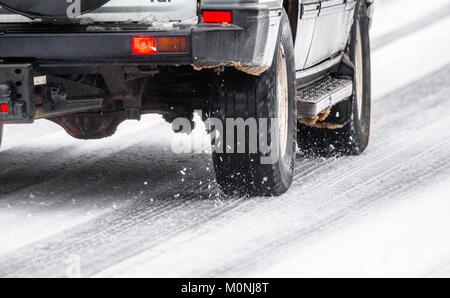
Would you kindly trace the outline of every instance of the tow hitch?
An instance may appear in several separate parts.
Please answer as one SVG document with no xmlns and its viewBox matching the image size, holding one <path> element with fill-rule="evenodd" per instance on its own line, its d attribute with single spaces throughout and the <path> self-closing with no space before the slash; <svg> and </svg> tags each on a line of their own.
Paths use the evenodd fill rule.
<svg viewBox="0 0 450 298">
<path fill-rule="evenodd" d="M 63 115 L 88 111 L 102 108 L 105 94 L 102 89 L 68 80 L 49 75 L 43 75 L 33 70 L 32 64 L 0 64 L 0 124 L 21 123 L 32 123 L 36 119 L 57 117 Z"/>
<path fill-rule="evenodd" d="M 34 110 L 33 96 L 32 69 L 31 64 L 10 64 L 6 65 L 0 65 L 0 123 L 32 123 L 34 119 L 35 108 Z"/>
</svg>

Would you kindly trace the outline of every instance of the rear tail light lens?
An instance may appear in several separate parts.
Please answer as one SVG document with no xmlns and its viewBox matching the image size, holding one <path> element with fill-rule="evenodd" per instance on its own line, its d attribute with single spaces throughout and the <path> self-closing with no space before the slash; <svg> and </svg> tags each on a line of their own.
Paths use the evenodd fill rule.
<svg viewBox="0 0 450 298">
<path fill-rule="evenodd" d="M 188 52 L 188 40 L 187 36 L 159 36 L 155 37 L 149 36 L 137 36 L 132 38 L 132 54 L 146 55 L 158 53 L 184 53 Z"/>
<path fill-rule="evenodd" d="M 8 105 L 6 104 L 0 104 L 0 112 L 3 113 L 7 113 L 8 111 Z"/>
<path fill-rule="evenodd" d="M 157 49 L 156 50 L 156 45 L 154 37 L 132 37 L 132 50 L 133 54 L 151 54 L 156 53 Z"/>
<path fill-rule="evenodd" d="M 202 19 L 204 23 L 232 23 L 232 12 L 230 11 L 221 11 L 206 10 L 202 11 Z"/>
</svg>

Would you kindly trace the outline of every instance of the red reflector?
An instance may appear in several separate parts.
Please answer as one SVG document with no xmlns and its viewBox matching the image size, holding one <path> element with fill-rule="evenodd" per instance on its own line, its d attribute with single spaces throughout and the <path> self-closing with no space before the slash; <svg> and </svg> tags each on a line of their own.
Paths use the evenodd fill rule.
<svg viewBox="0 0 450 298">
<path fill-rule="evenodd" d="M 202 16 L 203 22 L 208 23 L 232 23 L 232 12 L 230 11 L 217 11 L 205 10 L 203 11 L 202 12 Z"/>
<path fill-rule="evenodd" d="M 0 104 L 0 111 L 3 113 L 7 113 L 8 109 L 8 105 L 6 104 Z"/>
<path fill-rule="evenodd" d="M 132 53 L 137 54 L 152 54 L 157 52 L 156 46 L 155 39 L 152 37 L 132 37 Z"/>
</svg>

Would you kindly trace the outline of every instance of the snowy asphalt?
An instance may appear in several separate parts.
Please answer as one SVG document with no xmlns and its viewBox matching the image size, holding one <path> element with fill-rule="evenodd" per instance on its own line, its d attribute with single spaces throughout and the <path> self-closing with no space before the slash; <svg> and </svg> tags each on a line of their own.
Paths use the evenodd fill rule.
<svg viewBox="0 0 450 298">
<path fill-rule="evenodd" d="M 31 126 L 6 126 L 0 158 L 0 277 L 27 276 L 68 276 L 74 259 L 80 261 L 81 276 L 215 277 L 234 276 L 450 276 L 450 118 L 448 112 L 450 108 L 450 13 L 448 1 L 435 0 L 436 9 L 405 22 L 392 30 L 378 30 L 374 22 L 373 83 L 373 121 L 371 146 L 362 156 L 324 159 L 305 159 L 299 155 L 292 189 L 280 198 L 226 198 L 215 183 L 209 154 L 173 154 L 170 146 L 173 136 L 169 126 L 158 116 L 145 117 L 142 122 L 125 122 L 114 137 L 98 141 L 81 141 L 70 138 L 63 130 L 51 122 L 39 121 Z M 388 6 L 378 10 L 379 21 L 389 22 Z"/>
</svg>

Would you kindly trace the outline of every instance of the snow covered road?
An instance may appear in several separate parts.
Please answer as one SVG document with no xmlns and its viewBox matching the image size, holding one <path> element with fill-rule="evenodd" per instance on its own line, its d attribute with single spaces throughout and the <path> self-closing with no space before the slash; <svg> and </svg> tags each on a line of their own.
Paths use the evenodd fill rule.
<svg viewBox="0 0 450 298">
<path fill-rule="evenodd" d="M 73 139 L 52 122 L 39 121 L 31 126 L 6 126 L 0 158 L 0 276 L 69 276 L 75 264 L 81 276 L 211 277 L 336 276 L 450 276 L 450 54 L 450 0 L 432 0 L 424 11 L 417 0 L 381 1 L 376 13 L 373 31 L 373 123 L 371 144 L 363 156 L 325 159 L 308 159 L 298 156 L 295 180 L 292 189 L 281 198 L 225 198 L 216 185 L 210 156 L 206 154 L 173 154 L 170 147 L 173 134 L 169 126 L 158 116 L 145 117 L 140 123 L 125 122 L 114 137 L 98 141 L 81 141 Z M 411 6 L 401 18 L 391 12 L 403 3 Z"/>
</svg>

